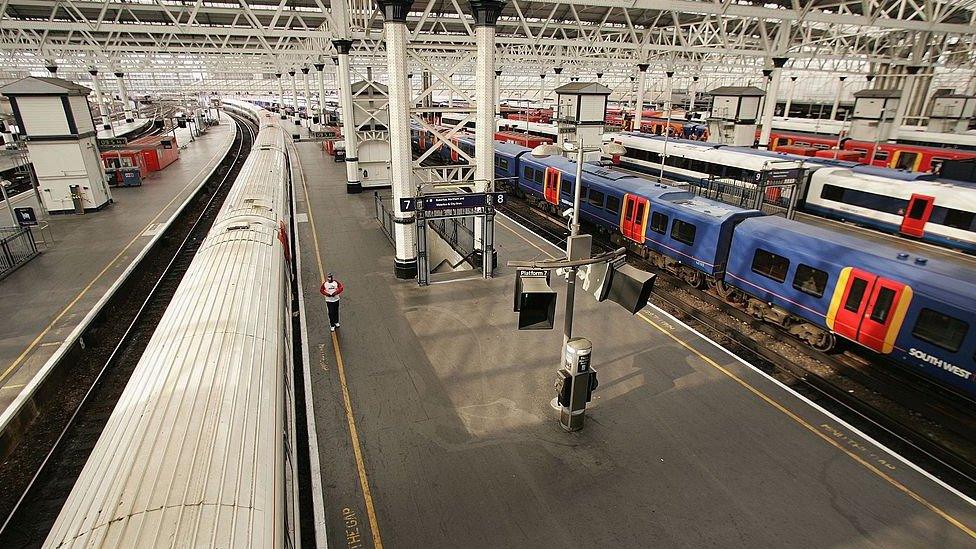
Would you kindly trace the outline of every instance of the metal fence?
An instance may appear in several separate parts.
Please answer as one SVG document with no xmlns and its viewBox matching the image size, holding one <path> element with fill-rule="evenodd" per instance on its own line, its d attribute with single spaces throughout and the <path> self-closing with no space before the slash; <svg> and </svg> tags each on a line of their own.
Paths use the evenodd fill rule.
<svg viewBox="0 0 976 549">
<path fill-rule="evenodd" d="M 393 212 L 388 208 L 390 197 L 381 197 L 378 192 L 374 192 L 374 201 L 375 217 L 380 224 L 383 231 L 390 241 L 395 244 L 393 232 L 394 223 Z"/>
<path fill-rule="evenodd" d="M 793 219 L 798 195 L 798 185 L 794 182 L 762 183 L 758 184 L 737 180 L 721 178 L 693 180 L 672 184 L 702 197 L 744 208 L 756 209 L 768 214 L 782 216 L 788 219 Z"/>
<path fill-rule="evenodd" d="M 0 228 L 0 280 L 14 270 L 38 255 L 38 251 L 29 227 L 22 228 Z"/>
</svg>

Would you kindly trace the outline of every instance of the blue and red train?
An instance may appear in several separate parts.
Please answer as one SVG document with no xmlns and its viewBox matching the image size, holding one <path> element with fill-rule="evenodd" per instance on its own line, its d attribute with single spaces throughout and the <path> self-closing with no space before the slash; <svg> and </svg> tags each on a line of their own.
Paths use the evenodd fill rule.
<svg viewBox="0 0 976 549">
<path fill-rule="evenodd" d="M 873 351 L 971 397 L 976 396 L 976 286 L 971 269 L 944 260 L 920 258 L 895 247 L 698 197 L 681 189 L 655 183 L 589 162 L 583 168 L 581 217 L 660 267 L 701 288 L 708 286 L 727 301 L 738 303 L 756 317 L 775 324 L 817 349 L 831 350 L 840 338 Z M 514 192 L 555 213 L 571 207 L 575 182 L 575 163 L 562 157 L 534 158 L 526 147 L 504 143 L 495 143 L 495 178 L 509 182 Z M 460 137 L 459 148 L 473 151 L 473 138 Z M 446 146 L 437 152 L 446 162 L 452 157 Z M 419 130 L 415 129 L 415 142 L 419 147 Z"/>
</svg>

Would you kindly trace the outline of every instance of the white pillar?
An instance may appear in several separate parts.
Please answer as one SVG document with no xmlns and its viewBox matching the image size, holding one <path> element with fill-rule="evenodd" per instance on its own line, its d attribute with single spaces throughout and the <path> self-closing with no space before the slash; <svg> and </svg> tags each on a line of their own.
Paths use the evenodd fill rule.
<svg viewBox="0 0 976 549">
<path fill-rule="evenodd" d="M 124 115 L 125 117 L 125 122 L 133 122 L 134 119 L 126 85 L 123 72 L 115 72 L 114 75 L 116 76 L 121 100 L 123 104 Z"/>
<path fill-rule="evenodd" d="M 494 84 L 495 90 L 495 94 L 496 106 L 495 104 L 496 114 L 501 118 L 501 86 L 500 79 L 502 72 L 501 70 L 494 70 L 495 78 Z"/>
<path fill-rule="evenodd" d="M 790 83 L 783 115 L 785 118 L 789 118 L 792 103 L 795 91 L 795 83 L 797 79 L 797 76 L 790 76 Z"/>
<path fill-rule="evenodd" d="M 649 64 L 645 63 L 638 64 L 639 72 L 637 94 L 635 103 L 634 122 L 633 131 L 637 132 L 641 131 L 643 107 L 646 90 L 646 75 Z"/>
<path fill-rule="evenodd" d="M 376 0 L 383 13 L 387 60 L 390 121 L 392 200 L 392 209 L 394 213 L 395 271 L 397 278 L 408 279 L 417 277 L 416 227 L 413 213 L 400 210 L 400 198 L 415 197 L 416 191 L 412 176 L 412 156 L 410 134 L 410 108 L 409 85 L 407 77 L 407 29 L 405 21 L 414 0 Z"/>
<path fill-rule="evenodd" d="M 281 73 L 276 73 L 277 82 L 278 86 L 278 97 L 279 115 L 282 120 L 286 119 L 284 92 Z"/>
<path fill-rule="evenodd" d="M 291 77 L 292 100 L 293 114 L 293 120 L 296 125 L 300 125 L 300 121 L 298 109 L 298 97 L 297 78 L 295 70 L 292 70 L 288 72 Z"/>
<path fill-rule="evenodd" d="M 333 44 L 338 53 L 338 83 L 340 95 L 340 105 L 342 121 L 342 132 L 344 137 L 346 158 L 345 162 L 347 174 L 347 193 L 353 193 L 362 192 L 358 163 L 358 138 L 356 130 L 350 72 L 349 55 L 353 42 L 349 40 L 334 40 Z M 395 154 L 391 168 L 397 165 Z M 392 123 L 392 108 L 390 111 Z M 408 125 L 408 140 L 409 138 L 409 123 Z M 408 159 L 412 159 L 408 153 Z"/>
<path fill-rule="evenodd" d="M 318 101 L 318 112 L 320 127 L 326 125 L 325 98 L 325 82 L 324 63 L 317 63 L 314 65 L 318 74 L 318 93 L 319 97 Z"/>
<path fill-rule="evenodd" d="M 104 95 L 102 91 L 100 81 L 98 77 L 98 72 L 95 68 L 88 70 L 91 77 L 98 107 L 98 112 L 101 118 L 102 129 L 111 129 L 111 124 L 108 107 L 106 104 Z"/>
<path fill-rule="evenodd" d="M 879 139 L 891 142 L 896 142 L 896 138 L 899 130 L 903 126 L 906 113 L 909 106 L 910 99 L 915 80 L 915 76 L 921 67 L 919 66 L 908 66 L 901 83 L 902 85 L 900 97 L 895 116 L 890 127 L 889 135 L 881 135 Z"/>
<path fill-rule="evenodd" d="M 312 119 L 311 93 L 309 79 L 309 67 L 302 67 L 301 70 L 303 74 L 304 88 L 305 111 L 306 119 L 306 126 L 310 127 Z"/>
<path fill-rule="evenodd" d="M 832 107 L 830 117 L 831 120 L 836 120 L 838 112 L 840 102 L 844 87 L 844 81 L 846 80 L 846 76 L 840 76 L 838 79 L 838 84 L 836 93 L 834 101 Z"/>
<path fill-rule="evenodd" d="M 689 91 L 689 101 L 688 112 L 691 113 L 695 108 L 697 85 L 698 80 L 699 82 L 699 76 L 692 76 L 692 84 Z"/>
<path fill-rule="evenodd" d="M 666 72 L 666 84 L 665 105 L 666 117 L 671 118 L 672 102 L 673 80 L 674 71 L 670 70 Z"/>
<path fill-rule="evenodd" d="M 772 59 L 774 67 L 770 73 L 769 82 L 763 104 L 761 124 L 761 129 L 759 141 L 759 148 L 768 148 L 772 126 L 773 117 L 777 101 L 782 68 L 787 60 L 785 57 L 778 57 Z"/>
<path fill-rule="evenodd" d="M 476 110 L 475 177 L 474 192 L 494 191 L 494 172 L 495 94 L 494 86 L 486 84 L 492 81 L 495 62 L 495 25 L 505 3 L 501 0 L 471 0 L 471 5 L 476 25 L 476 40 L 477 50 L 475 75 L 476 89 L 475 96 Z M 481 223 L 475 223 L 475 250 L 484 250 L 484 237 Z"/>
</svg>

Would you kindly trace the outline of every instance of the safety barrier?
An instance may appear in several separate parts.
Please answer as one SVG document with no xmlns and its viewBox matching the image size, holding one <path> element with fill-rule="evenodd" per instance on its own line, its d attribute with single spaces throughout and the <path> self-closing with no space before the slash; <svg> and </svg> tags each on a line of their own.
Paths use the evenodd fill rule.
<svg viewBox="0 0 976 549">
<path fill-rule="evenodd" d="M 395 244 L 393 232 L 394 222 L 392 210 L 387 208 L 391 197 L 381 197 L 378 192 L 374 192 L 374 199 L 375 217 L 380 224 L 383 231 L 391 242 Z"/>
<path fill-rule="evenodd" d="M 20 228 L 0 228 L 0 280 L 39 254 L 38 250 L 29 227 Z"/>
</svg>

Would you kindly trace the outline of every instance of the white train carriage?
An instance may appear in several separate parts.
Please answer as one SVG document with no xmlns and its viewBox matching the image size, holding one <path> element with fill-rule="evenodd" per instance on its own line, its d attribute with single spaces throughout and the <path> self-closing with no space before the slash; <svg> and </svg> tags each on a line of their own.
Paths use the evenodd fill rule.
<svg viewBox="0 0 976 549">
<path fill-rule="evenodd" d="M 290 275 L 286 258 L 289 200 L 286 134 L 278 125 L 279 120 L 260 108 L 234 105 L 260 122 L 260 129 L 251 152 L 209 232 L 183 278 L 46 541 L 45 547 L 294 547 L 297 496 L 292 484 L 294 456 L 285 446 L 294 439 L 294 418 L 288 411 L 291 404 Z"/>
<path fill-rule="evenodd" d="M 827 217 L 851 221 L 887 232 L 905 235 L 946 246 L 976 252 L 976 188 L 971 184 L 946 180 L 919 180 L 908 182 L 840 167 L 822 167 L 811 173 L 804 209 Z"/>
</svg>

